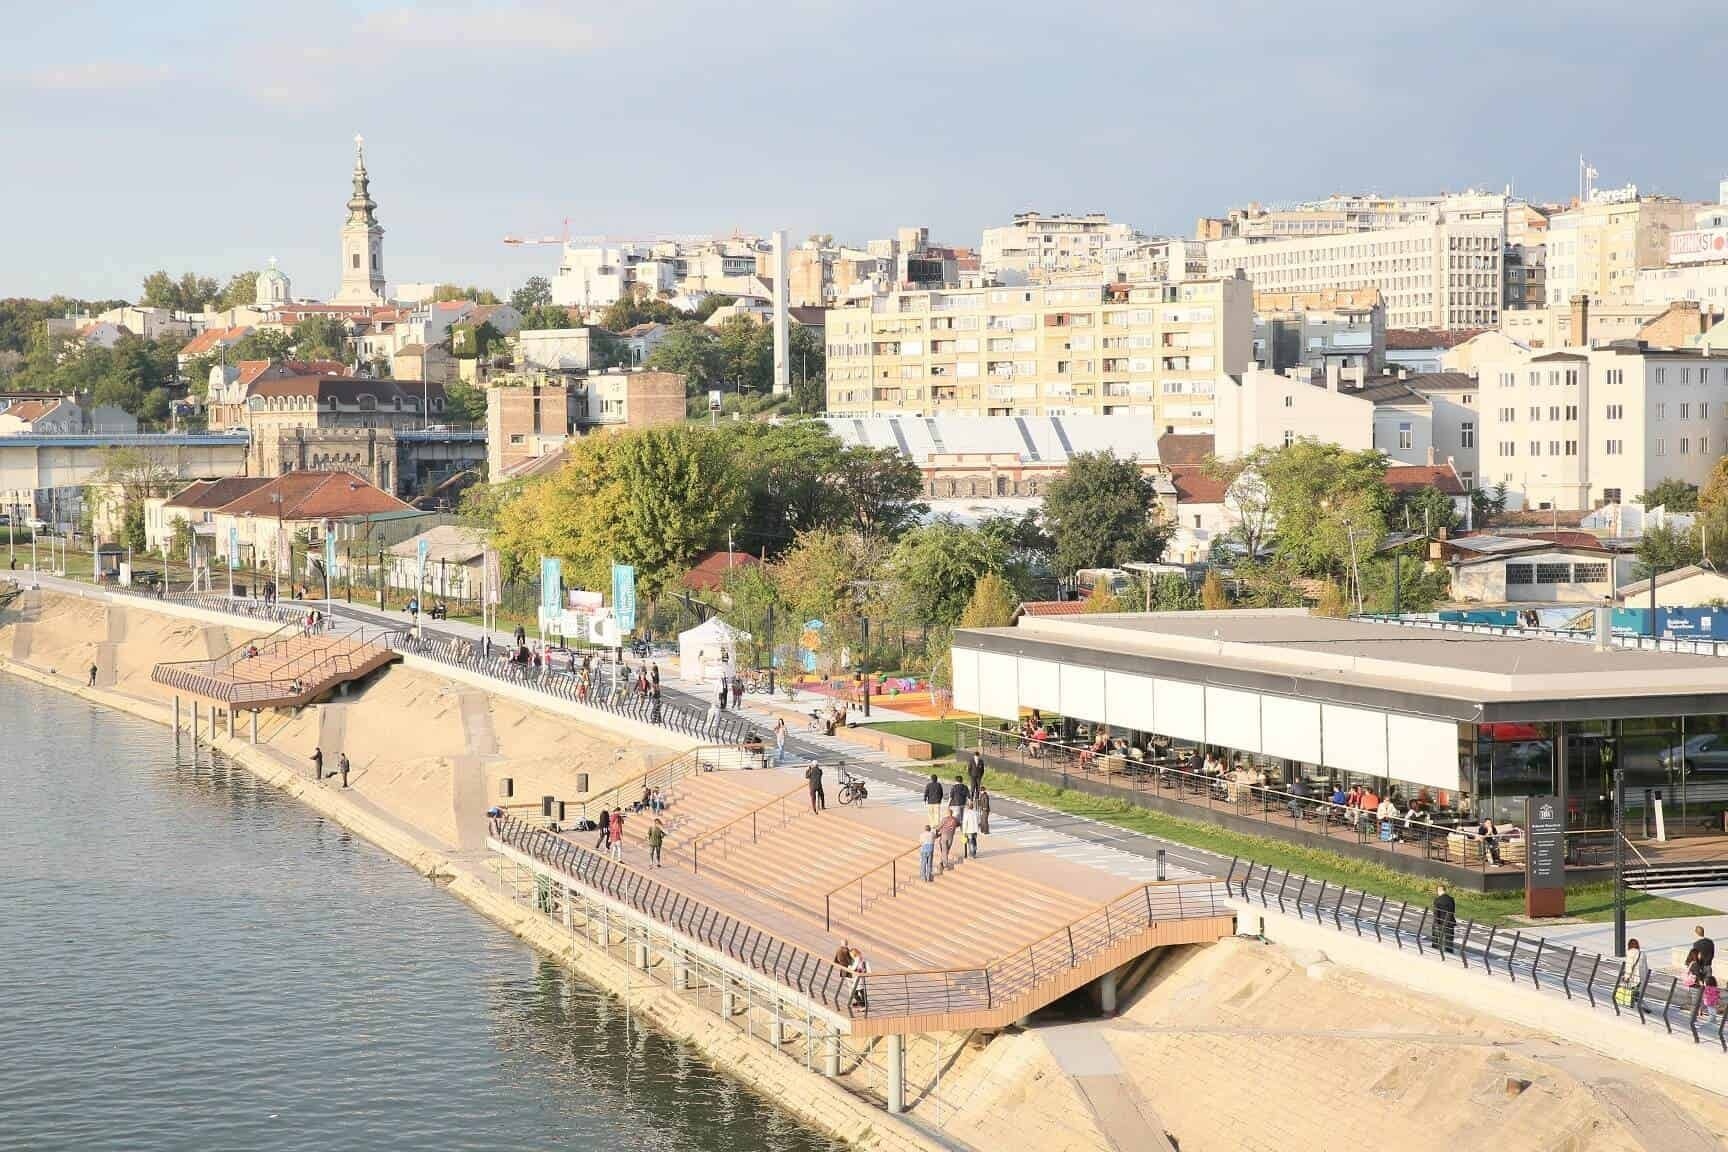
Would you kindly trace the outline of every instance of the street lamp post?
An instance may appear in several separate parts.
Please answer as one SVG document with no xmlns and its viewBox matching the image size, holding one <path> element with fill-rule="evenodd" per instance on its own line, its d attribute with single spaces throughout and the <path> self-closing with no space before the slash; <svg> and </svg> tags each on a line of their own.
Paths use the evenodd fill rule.
<svg viewBox="0 0 1728 1152">
<path fill-rule="evenodd" d="M 859 659 L 862 675 L 863 712 L 867 720 L 871 714 L 871 675 L 869 661 L 869 623 L 868 616 L 862 618 L 862 645 Z"/>
<path fill-rule="evenodd" d="M 1616 768 L 1613 773 L 1613 814 L 1614 836 L 1613 866 L 1614 870 L 1614 948 L 1616 957 L 1624 957 L 1626 950 L 1626 892 L 1624 879 L 1625 859 L 1624 769 Z"/>
</svg>

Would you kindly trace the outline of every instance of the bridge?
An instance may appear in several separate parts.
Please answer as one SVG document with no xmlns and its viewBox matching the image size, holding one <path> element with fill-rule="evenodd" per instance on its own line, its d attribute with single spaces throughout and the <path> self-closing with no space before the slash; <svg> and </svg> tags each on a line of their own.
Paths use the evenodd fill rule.
<svg viewBox="0 0 1728 1152">
<path fill-rule="evenodd" d="M 246 475 L 249 437 L 245 432 L 190 432 L 186 433 L 70 434 L 21 434 L 0 436 L 0 505 L 7 509 L 37 509 L 37 493 L 82 488 L 103 478 L 117 451 L 123 451 L 160 474 L 184 480 Z"/>
</svg>

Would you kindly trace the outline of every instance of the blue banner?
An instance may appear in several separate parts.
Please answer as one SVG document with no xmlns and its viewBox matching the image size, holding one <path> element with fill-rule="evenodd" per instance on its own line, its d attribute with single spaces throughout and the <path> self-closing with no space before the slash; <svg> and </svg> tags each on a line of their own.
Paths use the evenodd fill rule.
<svg viewBox="0 0 1728 1152">
<path fill-rule="evenodd" d="M 541 574 L 540 605 L 545 613 L 557 613 L 562 611 L 562 560 L 554 557 L 541 557 Z"/>
<path fill-rule="evenodd" d="M 636 595 L 635 570 L 633 565 L 613 564 L 612 571 L 614 618 L 621 634 L 629 634 L 634 630 L 636 619 Z"/>
<path fill-rule="evenodd" d="M 324 535 L 324 567 L 327 582 L 333 580 L 336 561 L 336 538 L 334 532 L 327 530 Z"/>
<path fill-rule="evenodd" d="M 424 587 L 425 581 L 427 560 L 429 551 L 429 542 L 422 537 L 417 543 L 417 573 L 415 589 L 415 597 L 417 598 Z"/>
</svg>

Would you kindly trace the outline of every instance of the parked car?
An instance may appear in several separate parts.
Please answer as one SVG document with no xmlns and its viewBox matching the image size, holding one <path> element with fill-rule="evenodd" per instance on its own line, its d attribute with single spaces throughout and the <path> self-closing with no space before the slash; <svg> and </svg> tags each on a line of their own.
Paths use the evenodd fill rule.
<svg viewBox="0 0 1728 1152">
<path fill-rule="evenodd" d="M 1687 772 L 1718 773 L 1728 773 L 1728 733 L 1708 733 L 1689 738 L 1682 745 L 1668 748 L 1658 754 L 1657 759 L 1662 768 L 1670 772 L 1682 765 Z"/>
</svg>

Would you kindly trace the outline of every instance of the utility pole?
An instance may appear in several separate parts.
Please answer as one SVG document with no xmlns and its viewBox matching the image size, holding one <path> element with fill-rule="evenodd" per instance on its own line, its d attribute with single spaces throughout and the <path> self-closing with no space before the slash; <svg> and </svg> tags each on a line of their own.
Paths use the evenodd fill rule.
<svg viewBox="0 0 1728 1152">
<path fill-rule="evenodd" d="M 862 626 L 863 644 L 860 652 L 859 663 L 862 670 L 862 676 L 861 680 L 863 696 L 863 708 L 864 716 L 868 719 L 871 713 L 871 685 L 868 655 L 869 635 L 869 623 L 868 616 L 862 618 Z"/>
<path fill-rule="evenodd" d="M 1624 769 L 1616 768 L 1613 774 L 1614 795 L 1613 800 L 1614 847 L 1613 856 L 1614 878 L 1614 948 L 1616 957 L 1624 957 L 1626 950 L 1626 902 L 1624 876 L 1625 862 L 1625 838 Z"/>
</svg>

